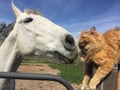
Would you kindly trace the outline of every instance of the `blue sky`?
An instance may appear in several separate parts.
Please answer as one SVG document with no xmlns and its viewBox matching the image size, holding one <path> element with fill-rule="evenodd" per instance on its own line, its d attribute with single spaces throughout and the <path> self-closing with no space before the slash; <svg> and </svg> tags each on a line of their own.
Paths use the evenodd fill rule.
<svg viewBox="0 0 120 90">
<path fill-rule="evenodd" d="M 93 26 L 95 26 L 100 33 L 103 33 L 109 29 L 116 27 L 120 27 L 120 0 L 14 0 L 15 5 L 20 9 L 23 11 L 26 8 L 38 10 L 43 14 L 43 16 L 49 19 L 55 23 L 63 27 L 73 34 L 73 35 L 77 37 L 82 30 L 85 29 L 89 29 Z M 11 0 L 0 0 L 0 22 L 4 21 L 8 24 L 14 21 L 15 21 L 15 17 L 11 8 Z"/>
</svg>

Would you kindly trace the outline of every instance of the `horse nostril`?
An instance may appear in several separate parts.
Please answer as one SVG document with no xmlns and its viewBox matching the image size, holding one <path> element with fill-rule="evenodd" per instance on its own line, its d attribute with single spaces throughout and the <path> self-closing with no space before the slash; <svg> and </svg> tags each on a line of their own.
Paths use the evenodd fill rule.
<svg viewBox="0 0 120 90">
<path fill-rule="evenodd" d="M 65 48 L 66 49 L 70 51 L 74 49 L 75 47 L 75 43 L 74 39 L 72 35 L 66 35 L 63 41 L 63 44 Z"/>
<path fill-rule="evenodd" d="M 75 41 L 74 43 L 74 39 L 71 35 L 67 35 L 65 39 L 66 43 L 71 44 L 69 45 L 74 45 Z"/>
</svg>

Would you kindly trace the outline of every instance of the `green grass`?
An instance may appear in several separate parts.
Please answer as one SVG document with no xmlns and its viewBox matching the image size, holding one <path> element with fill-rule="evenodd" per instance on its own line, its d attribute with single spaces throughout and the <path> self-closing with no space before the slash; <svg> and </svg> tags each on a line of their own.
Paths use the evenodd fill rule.
<svg viewBox="0 0 120 90">
<path fill-rule="evenodd" d="M 52 66 L 50 67 L 57 69 L 61 71 L 61 73 L 59 75 L 72 83 L 76 83 L 77 84 L 81 83 L 83 76 L 84 72 L 84 68 L 81 66 L 77 66 L 73 64 L 57 64 L 53 63 L 55 64 L 52 63 L 48 65 Z"/>
<path fill-rule="evenodd" d="M 79 60 L 75 60 L 77 61 L 73 64 L 61 64 L 57 62 L 53 59 L 48 59 L 36 56 L 32 56 L 34 57 L 25 57 L 25 59 L 24 59 L 22 64 L 37 63 L 37 64 L 41 63 L 45 63 L 52 67 L 53 68 L 60 70 L 60 72 L 59 76 L 63 77 L 64 78 L 72 83 L 80 84 L 83 78 L 84 71 L 84 67 Z"/>
</svg>

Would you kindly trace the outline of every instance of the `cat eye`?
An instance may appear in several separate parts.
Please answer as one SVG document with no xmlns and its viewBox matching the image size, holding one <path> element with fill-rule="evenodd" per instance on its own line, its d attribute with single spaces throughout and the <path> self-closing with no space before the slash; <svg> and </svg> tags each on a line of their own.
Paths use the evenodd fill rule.
<svg viewBox="0 0 120 90">
<path fill-rule="evenodd" d="M 86 37 L 82 36 L 81 38 L 84 39 Z"/>
<path fill-rule="evenodd" d="M 33 20 L 33 19 L 29 17 L 27 18 L 22 22 L 27 23 L 34 21 Z"/>
</svg>

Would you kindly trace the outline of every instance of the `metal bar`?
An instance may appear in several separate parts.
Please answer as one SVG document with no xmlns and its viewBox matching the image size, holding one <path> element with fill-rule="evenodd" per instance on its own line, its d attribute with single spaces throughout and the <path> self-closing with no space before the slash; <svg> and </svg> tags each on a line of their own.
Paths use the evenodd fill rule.
<svg viewBox="0 0 120 90">
<path fill-rule="evenodd" d="M 117 90 L 120 90 L 120 64 L 118 64 L 118 74 L 117 78 L 118 76 L 117 83 Z"/>
<path fill-rule="evenodd" d="M 67 90 L 74 90 L 70 83 L 64 79 L 58 76 L 49 74 L 45 74 L 31 73 L 25 73 L 11 72 L 0 72 L 0 78 L 14 79 L 18 79 L 31 80 L 40 80 L 53 81 L 58 82 L 64 86 L 64 88 L 65 86 Z"/>
</svg>

